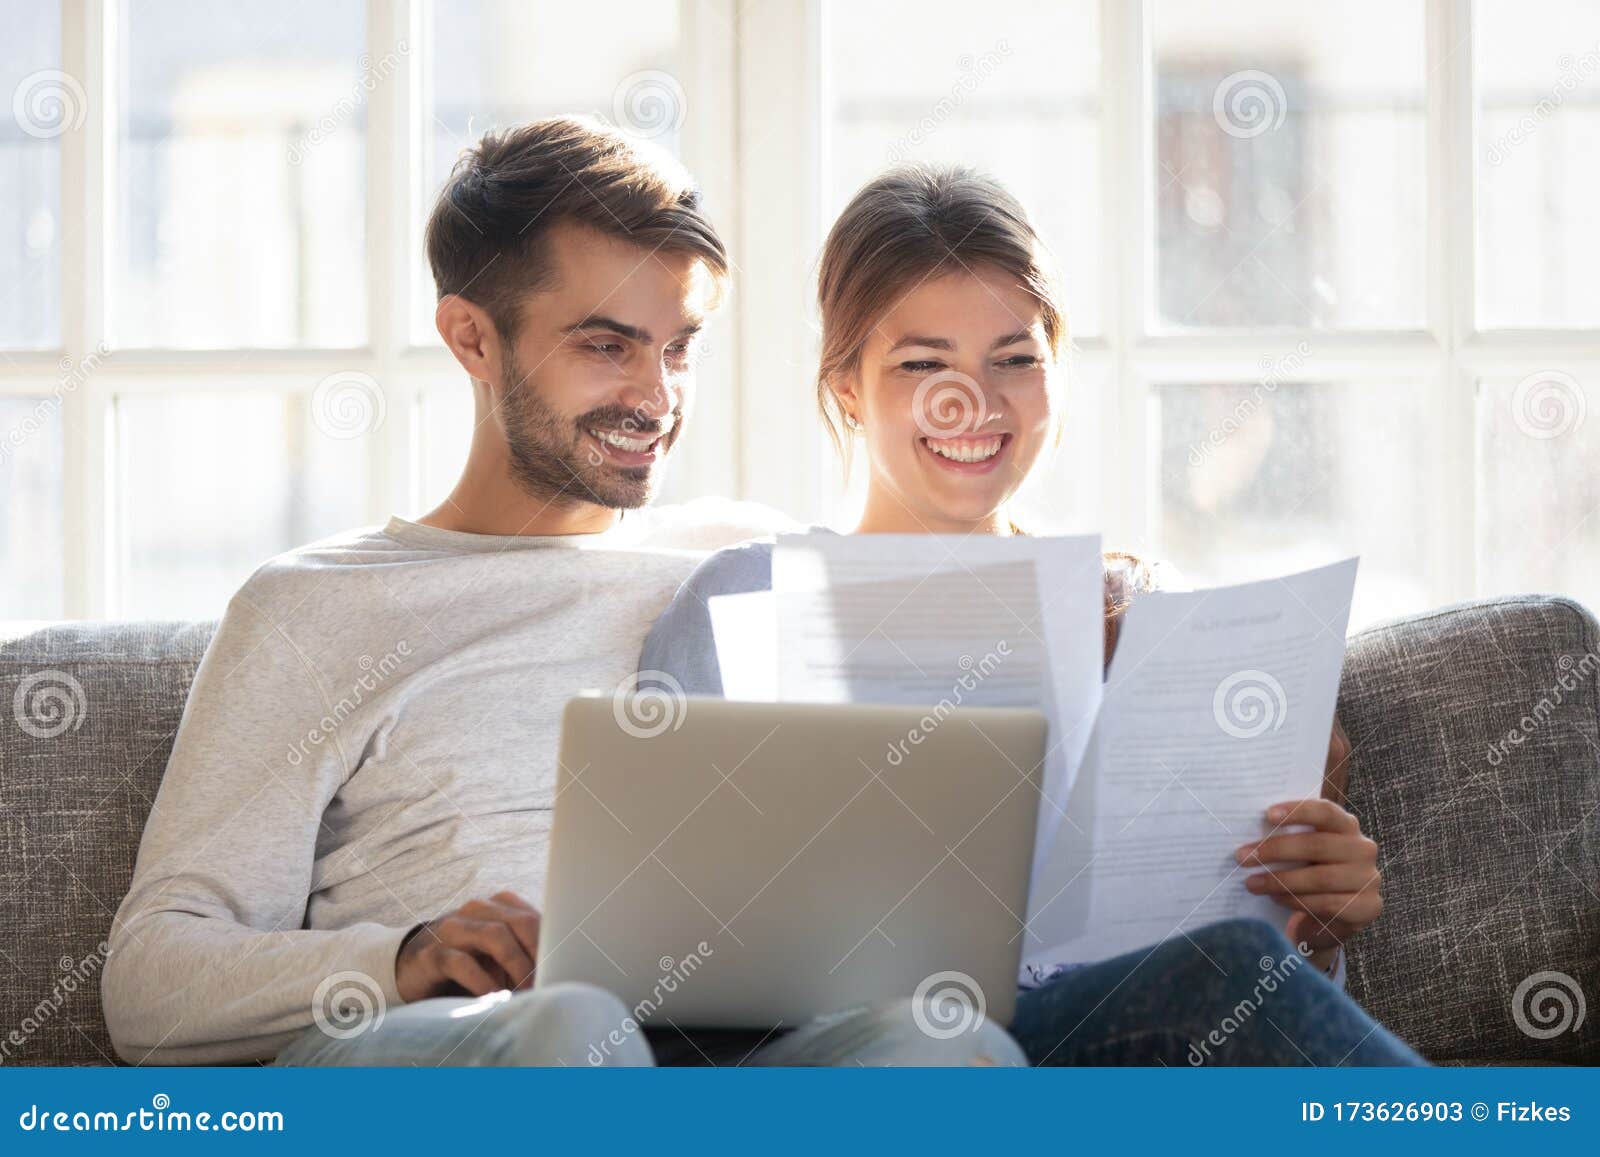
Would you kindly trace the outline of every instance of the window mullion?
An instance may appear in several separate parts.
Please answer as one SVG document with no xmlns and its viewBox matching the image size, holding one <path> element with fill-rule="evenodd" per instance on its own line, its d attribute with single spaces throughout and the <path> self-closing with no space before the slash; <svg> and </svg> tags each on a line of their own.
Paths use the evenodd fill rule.
<svg viewBox="0 0 1600 1157">
<path fill-rule="evenodd" d="M 1443 351 L 1430 381 L 1436 418 L 1431 437 L 1439 526 L 1429 564 L 1434 602 L 1471 598 L 1476 589 L 1477 480 L 1476 475 L 1476 383 L 1464 368 L 1462 353 L 1472 334 L 1475 314 L 1474 85 L 1473 10 L 1468 0 L 1429 0 L 1427 29 L 1428 170 L 1430 322 Z"/>
<path fill-rule="evenodd" d="M 62 355 L 58 375 L 63 461 L 63 611 L 67 618 L 98 618 L 108 614 L 110 503 L 105 437 L 110 397 L 96 387 L 92 376 L 105 351 L 105 273 L 109 226 L 107 198 L 111 180 L 108 161 L 118 113 L 115 81 L 111 69 L 116 32 L 115 0 L 87 0 L 61 6 L 61 69 L 83 86 L 85 116 L 81 125 L 61 137 L 61 325 Z"/>
</svg>

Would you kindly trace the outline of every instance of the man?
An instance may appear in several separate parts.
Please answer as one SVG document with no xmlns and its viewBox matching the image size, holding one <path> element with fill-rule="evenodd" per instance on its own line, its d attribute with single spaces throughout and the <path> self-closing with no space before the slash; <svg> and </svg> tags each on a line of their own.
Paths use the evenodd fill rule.
<svg viewBox="0 0 1600 1157">
<path fill-rule="evenodd" d="M 696 339 L 728 276 L 726 252 L 685 173 L 606 128 L 555 118 L 483 140 L 454 171 L 428 223 L 427 248 L 439 292 L 436 327 L 474 386 L 477 419 L 468 461 L 452 495 L 429 515 L 326 539 L 269 561 L 234 596 L 198 671 L 126 898 L 115 921 L 103 987 L 107 1022 L 119 1054 L 131 1063 L 488 1064 L 650 1064 L 653 1053 L 625 1007 L 599 988 L 571 984 L 531 992 L 562 704 L 581 689 L 613 690 L 631 679 L 647 628 L 703 553 L 783 525 L 765 508 L 710 500 L 657 511 L 646 509 L 690 408 Z M 1018 1048 L 995 1026 L 946 1040 L 918 1031 L 910 1003 L 842 1015 L 740 1047 L 749 1063 L 1019 1063 Z M 675 1053 L 696 1060 L 702 1046 L 679 1041 Z"/>
</svg>

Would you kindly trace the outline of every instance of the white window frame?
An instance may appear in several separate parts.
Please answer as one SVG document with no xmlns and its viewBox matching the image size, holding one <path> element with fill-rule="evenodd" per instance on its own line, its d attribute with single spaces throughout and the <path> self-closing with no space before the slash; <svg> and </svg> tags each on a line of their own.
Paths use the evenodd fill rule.
<svg viewBox="0 0 1600 1157">
<path fill-rule="evenodd" d="M 1074 485 L 1096 498 L 1098 525 L 1112 542 L 1160 554 L 1149 406 L 1156 383 L 1240 380 L 1258 375 L 1262 358 L 1286 357 L 1304 340 L 1317 350 L 1316 377 L 1353 382 L 1417 379 L 1434 422 L 1418 433 L 1439 495 L 1431 555 L 1416 560 L 1434 603 L 1470 597 L 1477 591 L 1477 383 L 1558 365 L 1585 380 L 1600 379 L 1600 330 L 1480 330 L 1475 323 L 1473 6 L 1470 0 L 1427 0 L 1427 293 L 1425 326 L 1415 332 L 1309 331 L 1152 333 L 1145 303 L 1153 267 L 1150 0 L 1101 0 L 1101 203 L 1106 215 L 1101 261 L 1103 334 L 1078 341 L 1075 380 L 1105 385 L 1074 397 L 1075 412 L 1093 428 L 1070 465 Z M 683 159 L 704 183 L 736 263 L 736 287 L 701 379 L 693 429 L 675 467 L 669 495 L 730 492 L 817 518 L 839 494 L 839 471 L 816 416 L 812 396 L 816 352 L 811 295 L 828 153 L 823 22 L 848 13 L 821 0 L 684 0 L 679 79 L 688 100 Z M 367 111 L 368 341 L 361 349 L 219 350 L 114 349 L 82 385 L 62 398 L 65 609 L 69 619 L 118 616 L 112 430 L 115 396 L 142 391 L 249 388 L 307 392 L 325 374 L 351 369 L 373 375 L 385 393 L 386 420 L 368 440 L 367 522 L 426 508 L 443 496 L 418 494 L 419 392 L 462 378 L 446 350 L 411 344 L 409 283 L 419 270 L 417 225 L 426 189 L 424 119 L 428 114 L 431 0 L 367 0 L 367 44 L 374 60 L 405 39 L 404 66 L 371 92 Z M 115 182 L 117 0 L 64 0 L 61 67 L 84 85 L 87 118 L 62 139 L 61 348 L 0 355 L 0 396 L 50 394 L 65 366 L 80 366 L 104 342 Z"/>
</svg>

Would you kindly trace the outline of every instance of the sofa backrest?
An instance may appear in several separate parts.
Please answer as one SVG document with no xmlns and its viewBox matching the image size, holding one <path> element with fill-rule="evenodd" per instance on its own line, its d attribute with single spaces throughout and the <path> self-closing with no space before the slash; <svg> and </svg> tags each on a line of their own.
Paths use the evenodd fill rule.
<svg viewBox="0 0 1600 1157">
<path fill-rule="evenodd" d="M 128 887 L 141 834 L 166 765 L 193 675 L 215 628 L 215 623 L 73 623 L 52 624 L 7 638 L 0 624 L 0 894 L 0 1064 L 106 1064 L 115 1060 L 100 1008 L 100 974 L 112 918 Z"/>
<path fill-rule="evenodd" d="M 1600 1011 L 1576 1027 L 1577 1000 L 1600 999 L 1600 636 L 1588 612 L 1566 599 L 1530 596 L 1479 601 L 1381 625 L 1351 638 L 1339 708 L 1352 742 L 1350 803 L 1380 846 L 1387 910 L 1350 948 L 1349 988 L 1378 1018 L 1436 1061 L 1600 1061 Z M 114 1058 L 103 1023 L 99 987 L 105 937 L 129 882 L 140 835 L 167 761 L 191 679 L 215 627 L 213 623 L 69 623 L 0 637 L 0 927 L 0 1064 L 107 1064 Z M 1572 1012 L 1561 1024 L 1563 993 Z"/>
<path fill-rule="evenodd" d="M 1350 943 L 1348 988 L 1379 1020 L 1435 1061 L 1512 1062 L 1600 1062 L 1600 1016 L 1583 1016 L 1587 1002 L 1600 999 L 1600 632 L 1592 615 L 1576 602 L 1546 595 L 1487 599 L 1413 616 L 1364 631 L 1350 639 L 1338 708 L 1352 745 L 1349 803 L 1380 850 L 1386 910 L 1372 927 Z"/>
</svg>

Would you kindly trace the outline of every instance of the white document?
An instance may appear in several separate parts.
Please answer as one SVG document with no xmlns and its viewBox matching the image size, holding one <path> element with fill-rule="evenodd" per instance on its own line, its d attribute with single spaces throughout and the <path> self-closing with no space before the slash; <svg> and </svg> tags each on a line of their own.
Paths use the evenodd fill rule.
<svg viewBox="0 0 1600 1157">
<path fill-rule="evenodd" d="M 778 700 L 777 622 L 773 592 L 768 590 L 710 597 L 707 604 L 720 671 L 724 697 L 731 700 L 774 702 Z"/>
<path fill-rule="evenodd" d="M 1099 537 L 1023 537 L 905 535 L 781 535 L 772 560 L 777 623 L 778 697 L 786 701 L 885 702 L 959 706 L 1026 706 L 1039 708 L 1049 720 L 1049 747 L 1043 769 L 1035 866 L 1040 866 L 1063 816 L 1068 790 L 1082 757 L 1102 689 L 1104 581 Z"/>
<path fill-rule="evenodd" d="M 1105 959 L 1220 919 L 1253 915 L 1284 926 L 1290 910 L 1244 889 L 1245 870 L 1234 860 L 1237 846 L 1269 833 L 1264 810 L 1275 802 L 1320 796 L 1357 563 L 1351 560 L 1275 580 L 1189 593 L 1154 593 L 1135 598 L 1124 621 L 1092 738 L 1067 813 L 1087 838 L 1065 824 L 1035 881 L 1024 961 L 1038 965 Z"/>
</svg>

